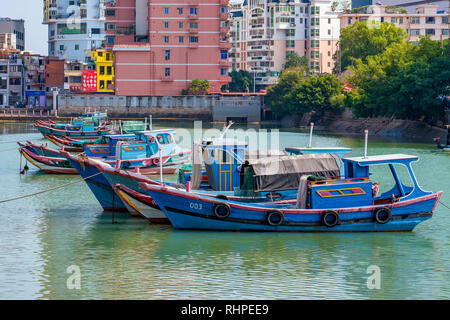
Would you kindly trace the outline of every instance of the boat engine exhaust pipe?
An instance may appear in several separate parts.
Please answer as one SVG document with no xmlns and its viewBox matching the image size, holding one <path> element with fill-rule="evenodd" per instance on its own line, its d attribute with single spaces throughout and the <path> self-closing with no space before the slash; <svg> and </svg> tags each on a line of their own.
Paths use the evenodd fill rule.
<svg viewBox="0 0 450 320">
<path fill-rule="evenodd" d="M 364 154 L 364 158 L 367 158 L 367 153 L 368 137 L 368 131 L 367 129 L 364 131 L 365 135 L 365 139 Z"/>
<path fill-rule="evenodd" d="M 312 133 L 313 135 L 314 122 L 311 122 L 310 125 L 311 125 L 310 129 L 309 142 L 307 147 L 310 148 L 312 147 Z"/>
</svg>

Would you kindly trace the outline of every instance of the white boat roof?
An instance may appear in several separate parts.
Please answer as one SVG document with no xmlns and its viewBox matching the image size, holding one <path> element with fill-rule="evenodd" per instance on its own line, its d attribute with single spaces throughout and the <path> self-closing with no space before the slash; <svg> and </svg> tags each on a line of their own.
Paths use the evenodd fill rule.
<svg viewBox="0 0 450 320">
<path fill-rule="evenodd" d="M 305 150 L 352 150 L 352 148 L 348 147 L 287 147 L 285 149 Z"/>
<path fill-rule="evenodd" d="M 415 161 L 419 159 L 419 157 L 417 156 L 402 154 L 386 154 L 384 155 L 378 155 L 363 157 L 365 156 L 357 157 L 352 157 L 344 158 L 345 161 L 358 162 L 356 163 L 364 164 L 375 163 L 379 164 L 383 163 L 402 162 L 408 162 Z"/>
</svg>

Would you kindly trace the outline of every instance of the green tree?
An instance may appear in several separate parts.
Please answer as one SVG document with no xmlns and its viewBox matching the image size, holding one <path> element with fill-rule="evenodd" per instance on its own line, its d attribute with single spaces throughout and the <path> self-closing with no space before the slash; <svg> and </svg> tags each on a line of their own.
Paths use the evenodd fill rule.
<svg viewBox="0 0 450 320">
<path fill-rule="evenodd" d="M 247 71 L 241 70 L 237 71 L 233 70 L 233 71 L 229 73 L 229 75 L 232 79 L 232 81 L 228 84 L 228 88 L 230 92 L 249 92 L 253 90 L 253 76 Z"/>
<path fill-rule="evenodd" d="M 192 80 L 187 90 L 187 94 L 190 95 L 204 95 L 208 94 L 210 88 L 210 84 L 208 80 L 197 79 L 193 79 L 195 80 Z"/>
<path fill-rule="evenodd" d="M 291 90 L 284 100 L 289 113 L 294 114 L 302 114 L 310 112 L 319 116 L 328 111 L 339 112 L 343 106 L 342 102 L 343 85 L 340 79 L 333 75 L 329 74 L 321 74 L 318 75 L 306 77 Z"/>
<path fill-rule="evenodd" d="M 284 114 L 288 112 L 288 110 L 284 101 L 285 98 L 293 88 L 303 80 L 304 76 L 304 68 L 290 68 L 284 70 L 280 76 L 277 84 L 271 86 L 267 89 L 267 93 L 265 99 L 266 104 L 272 109 L 272 111 L 278 114 Z"/>
<path fill-rule="evenodd" d="M 345 70 L 349 67 L 353 65 L 355 60 L 360 59 L 364 62 L 366 62 L 368 57 L 380 54 L 389 46 L 394 43 L 399 43 L 403 41 L 408 37 L 404 30 L 391 23 L 370 21 L 364 22 L 356 22 L 352 25 L 342 29 L 339 42 L 339 48 L 334 55 L 335 65 L 334 73 L 339 73 Z"/>
<path fill-rule="evenodd" d="M 417 45 L 406 41 L 392 44 L 381 54 L 367 57 L 366 62 L 361 59 L 357 59 L 348 80 L 356 89 L 346 94 L 344 105 L 351 107 L 356 115 L 365 117 L 378 116 L 394 117 L 406 119 L 423 120 L 433 124 L 443 119 L 444 115 L 444 106 L 441 98 L 450 94 L 450 47 L 449 40 L 443 41 L 442 46 L 440 42 L 431 40 L 427 38 L 422 38 Z"/>
<path fill-rule="evenodd" d="M 300 56 L 295 52 L 289 52 L 286 58 L 286 62 L 283 67 L 284 69 L 297 68 L 303 68 L 307 73 L 308 71 L 309 65 L 309 61 L 307 57 L 305 56 Z"/>
</svg>

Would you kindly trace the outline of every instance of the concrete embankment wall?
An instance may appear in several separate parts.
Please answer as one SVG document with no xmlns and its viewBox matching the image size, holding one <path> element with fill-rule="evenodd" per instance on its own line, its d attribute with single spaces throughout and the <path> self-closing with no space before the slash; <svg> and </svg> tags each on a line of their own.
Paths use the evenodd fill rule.
<svg viewBox="0 0 450 320">
<path fill-rule="evenodd" d="M 143 118 L 151 115 L 155 118 L 172 118 L 195 119 L 210 120 L 224 122 L 231 118 L 235 117 L 244 119 L 249 122 L 257 122 L 261 121 L 262 99 L 258 96 L 231 97 L 215 96 L 159 96 L 139 97 L 107 95 L 58 95 L 58 116 L 76 116 L 85 111 L 107 111 L 110 117 L 125 118 Z"/>
<path fill-rule="evenodd" d="M 334 115 L 330 114 L 318 119 L 312 119 L 312 115 L 308 114 L 301 116 L 294 115 L 286 116 L 281 120 L 282 127 L 308 127 L 311 121 L 314 121 L 316 130 L 324 130 L 341 134 L 358 134 L 362 135 L 367 128 L 370 135 L 375 135 L 393 138 L 411 139 L 419 141 L 431 141 L 435 137 L 440 137 L 442 141 L 446 141 L 447 132 L 444 128 L 430 125 L 420 121 L 398 119 L 381 117 L 373 118 L 356 118 L 348 108 L 341 115 Z"/>
</svg>

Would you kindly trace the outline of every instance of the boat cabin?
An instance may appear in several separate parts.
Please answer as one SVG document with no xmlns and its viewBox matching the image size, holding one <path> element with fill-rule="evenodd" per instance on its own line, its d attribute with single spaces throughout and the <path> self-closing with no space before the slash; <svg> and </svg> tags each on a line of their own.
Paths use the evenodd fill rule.
<svg viewBox="0 0 450 320">
<path fill-rule="evenodd" d="M 335 208 L 357 207 L 401 201 L 425 195 L 432 194 L 421 189 L 412 170 L 411 163 L 419 160 L 418 156 L 413 156 L 401 154 L 343 158 L 345 174 L 345 179 L 333 179 L 318 181 L 309 181 L 307 189 L 306 208 L 316 209 Z M 379 184 L 373 181 L 369 178 L 371 174 L 370 166 L 387 165 L 392 175 L 395 182 L 394 187 L 378 196 Z M 413 186 L 407 186 L 402 182 L 394 165 L 405 165 Z"/>
</svg>

